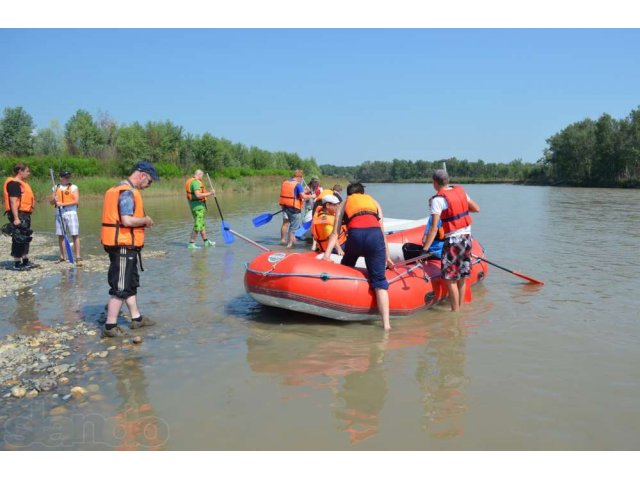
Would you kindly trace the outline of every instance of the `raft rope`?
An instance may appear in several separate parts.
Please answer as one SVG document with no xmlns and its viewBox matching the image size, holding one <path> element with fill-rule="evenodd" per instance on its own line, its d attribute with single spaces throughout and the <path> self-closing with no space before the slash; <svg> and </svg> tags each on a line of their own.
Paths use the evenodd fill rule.
<svg viewBox="0 0 640 480">
<path fill-rule="evenodd" d="M 245 262 L 245 269 L 251 273 L 263 276 L 286 277 L 311 278 L 318 278 L 323 281 L 334 280 L 347 280 L 368 281 L 368 278 L 340 275 L 333 275 L 326 273 L 317 274 L 311 273 L 277 273 L 273 271 L 281 261 L 292 256 L 291 254 L 275 263 L 271 269 L 265 272 L 249 268 L 249 262 Z M 440 272 L 432 276 L 427 275 L 423 262 L 417 262 L 416 264 L 409 268 L 404 272 L 400 273 L 387 282 L 391 284 L 405 277 L 418 268 L 423 268 L 423 278 L 427 283 L 431 280 L 442 276 Z M 485 252 L 484 247 L 480 244 L 482 249 L 483 257 Z M 476 262 L 472 260 L 472 264 L 481 262 L 479 258 Z M 294 255 L 298 255 L 296 252 Z"/>
</svg>

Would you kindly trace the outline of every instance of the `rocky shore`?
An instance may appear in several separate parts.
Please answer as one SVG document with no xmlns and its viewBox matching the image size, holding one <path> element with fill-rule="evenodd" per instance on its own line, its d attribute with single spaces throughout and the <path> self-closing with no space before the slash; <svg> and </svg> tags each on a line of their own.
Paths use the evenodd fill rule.
<svg viewBox="0 0 640 480">
<path fill-rule="evenodd" d="M 55 402 L 51 415 L 64 411 L 60 407 L 69 401 L 100 400 L 99 386 L 88 383 L 94 370 L 112 354 L 140 347 L 143 337 L 134 334 L 122 339 L 100 339 L 101 322 L 105 319 L 103 314 L 100 318 L 80 320 L 43 327 L 33 335 L 11 334 L 0 340 L 0 402 L 10 402 L 47 395 Z M 83 266 L 78 268 L 69 263 L 56 263 L 58 250 L 53 236 L 49 237 L 38 235 L 32 243 L 32 261 L 40 266 L 27 271 L 17 272 L 5 269 L 12 264 L 10 253 L 10 238 L 0 238 L 0 299 L 17 293 L 24 288 L 33 287 L 43 278 L 58 274 L 67 269 L 80 268 L 87 272 L 106 272 L 108 268 L 108 259 L 106 255 L 84 257 Z M 164 251 L 145 251 L 145 259 L 164 256 Z M 5 412 L 0 411 L 0 425 Z"/>
</svg>

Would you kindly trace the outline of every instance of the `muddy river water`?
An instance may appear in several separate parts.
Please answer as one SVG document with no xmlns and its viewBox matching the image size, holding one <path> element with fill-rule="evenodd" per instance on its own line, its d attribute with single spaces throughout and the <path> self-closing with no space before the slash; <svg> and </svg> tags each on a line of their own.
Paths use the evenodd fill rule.
<svg viewBox="0 0 640 480">
<path fill-rule="evenodd" d="M 473 233 L 486 249 L 488 260 L 545 281 L 545 287 L 530 286 L 514 275 L 491 267 L 484 283 L 473 288 L 473 302 L 459 315 L 450 314 L 447 302 L 393 323 L 393 331 L 386 337 L 379 323 L 341 323 L 261 306 L 245 294 L 243 283 L 244 265 L 261 251 L 239 238 L 230 246 L 223 242 L 215 203 L 208 211 L 208 227 L 216 247 L 192 251 L 185 248 L 192 223 L 184 198 L 149 198 L 144 205 L 157 224 L 148 234 L 146 250 L 159 253 L 145 258 L 138 301 L 142 311 L 159 322 L 140 333 L 144 341 L 138 345 L 101 341 L 99 335 L 78 337 L 68 361 L 78 366 L 67 384 L 33 398 L 0 398 L 0 449 L 37 450 L 168 449 L 179 450 L 631 450 L 640 449 L 640 374 L 639 272 L 640 191 L 471 184 L 466 188 L 482 209 L 474 216 Z M 97 331 L 107 297 L 106 272 L 89 269 L 65 269 L 0 300 L 0 336 L 26 334 L 55 325 L 83 324 Z M 259 214 L 278 210 L 273 192 L 219 197 L 224 216 L 233 229 L 266 246 L 278 249 L 280 217 L 257 229 L 250 220 Z M 429 185 L 371 185 L 367 187 L 389 217 L 416 218 L 426 215 L 426 200 L 433 192 Z M 104 255 L 99 244 L 100 201 L 85 201 L 80 210 L 83 256 L 91 263 Z M 53 215 L 44 205 L 34 217 L 35 231 L 53 235 Z M 87 397 L 63 399 L 70 384 L 89 388 Z M 87 356 L 114 346 L 107 356 Z M 40 264 L 55 257 L 39 258 L 36 248 L 33 255 Z"/>
</svg>

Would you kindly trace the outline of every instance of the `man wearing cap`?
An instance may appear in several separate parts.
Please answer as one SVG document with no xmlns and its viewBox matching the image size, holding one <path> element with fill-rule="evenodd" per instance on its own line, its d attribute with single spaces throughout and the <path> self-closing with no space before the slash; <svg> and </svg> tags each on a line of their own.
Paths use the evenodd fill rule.
<svg viewBox="0 0 640 480">
<path fill-rule="evenodd" d="M 61 210 L 61 215 L 55 214 L 56 234 L 58 238 L 60 253 L 58 263 L 65 262 L 64 229 L 61 220 L 64 222 L 64 226 L 69 235 L 71 235 L 73 241 L 76 265 L 81 267 L 79 232 L 79 223 L 77 211 L 79 203 L 79 191 L 77 185 L 70 183 L 71 172 L 64 170 L 59 173 L 60 183 L 53 188 L 53 192 L 50 203 Z"/>
<path fill-rule="evenodd" d="M 314 195 L 316 198 L 311 198 L 307 200 L 305 206 L 307 210 L 313 209 L 315 214 L 314 202 L 317 198 L 323 191 L 323 189 L 320 185 L 319 178 L 314 176 L 311 179 L 305 190 L 305 193 Z"/>
<path fill-rule="evenodd" d="M 315 211 L 312 226 L 312 232 L 313 238 L 319 252 L 325 252 L 328 244 L 329 238 L 334 229 L 335 216 L 340 201 L 333 193 L 322 197 L 322 206 Z M 343 247 L 346 240 L 346 226 L 342 225 L 338 240 L 335 247 L 331 253 L 336 253 L 340 255 L 344 255 Z"/>
<path fill-rule="evenodd" d="M 432 177 L 433 187 L 437 192 L 430 200 L 431 226 L 423 237 L 423 249 L 428 252 L 436 237 L 440 220 L 444 234 L 444 244 L 442 249 L 441 266 L 442 278 L 446 281 L 452 311 L 457 311 L 461 308 L 464 301 L 464 291 L 466 278 L 471 272 L 471 256 L 472 246 L 471 227 L 472 219 L 469 212 L 480 212 L 478 204 L 469 197 L 461 186 L 449 186 L 449 176 L 445 170 L 441 169 L 435 171 Z"/>
<path fill-rule="evenodd" d="M 151 228 L 154 224 L 153 220 L 145 214 L 140 190 L 146 189 L 155 181 L 159 180 L 155 167 L 150 162 L 140 161 L 134 167 L 129 177 L 105 192 L 102 217 L 101 240 L 105 250 L 109 254 L 110 264 L 108 275 L 109 291 L 110 297 L 107 306 L 107 319 L 103 329 L 102 337 L 120 337 L 126 334 L 117 324 L 117 318 L 123 303 L 127 304 L 132 321 L 131 328 L 135 329 L 156 324 L 153 320 L 140 314 L 137 304 L 137 289 L 139 285 L 138 259 L 141 259 L 141 251 L 144 246 L 145 228 Z"/>
</svg>

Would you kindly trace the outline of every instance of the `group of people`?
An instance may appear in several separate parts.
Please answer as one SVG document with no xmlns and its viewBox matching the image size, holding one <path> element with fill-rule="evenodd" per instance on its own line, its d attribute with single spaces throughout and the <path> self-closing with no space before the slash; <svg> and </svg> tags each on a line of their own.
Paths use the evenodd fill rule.
<svg viewBox="0 0 640 480">
<path fill-rule="evenodd" d="M 341 264 L 353 267 L 360 256 L 364 258 L 370 284 L 375 292 L 377 303 L 385 330 L 390 330 L 388 286 L 385 273 L 387 268 L 394 268 L 384 233 L 384 216 L 380 204 L 372 197 L 365 193 L 365 187 L 360 183 L 351 183 L 347 188 L 347 198 L 343 201 L 339 186 L 323 190 L 314 176 L 306 190 L 303 185 L 303 170 L 296 170 L 290 179 L 285 180 L 281 186 L 280 201 L 284 216 L 281 232 L 281 243 L 284 244 L 288 234 L 288 249 L 295 244 L 295 231 L 300 227 L 303 203 L 309 200 L 313 202 L 313 219 L 311 227 L 314 241 L 313 249 L 322 252 L 322 259 L 331 261 L 331 253 L 342 255 Z M 462 187 L 449 185 L 449 176 L 445 170 L 436 170 L 432 177 L 432 185 L 436 193 L 429 200 L 429 217 L 422 240 L 422 245 L 415 245 L 424 253 L 429 253 L 441 259 L 441 272 L 447 286 L 452 311 L 458 311 L 463 305 L 466 279 L 471 273 L 471 255 L 472 245 L 470 212 L 480 212 L 478 204 L 468 196 Z"/>
<path fill-rule="evenodd" d="M 3 228 L 3 232 L 12 237 L 11 255 L 15 262 L 10 268 L 15 271 L 22 271 L 29 270 L 38 266 L 29 260 L 30 244 L 32 240 L 31 218 L 36 202 L 36 198 L 27 180 L 31 174 L 29 166 L 23 163 L 19 163 L 14 166 L 13 175 L 5 180 L 3 190 L 5 212 L 8 222 Z M 70 182 L 71 173 L 65 170 L 60 172 L 58 185 L 54 184 L 50 201 L 56 208 L 55 224 L 60 252 L 59 262 L 65 262 L 64 231 L 72 237 L 75 253 L 75 260 L 78 266 L 82 265 L 80 254 L 79 227 L 77 212 L 79 201 L 78 187 Z"/>
<path fill-rule="evenodd" d="M 102 336 L 111 337 L 123 336 L 124 332 L 117 325 L 117 318 L 122 304 L 126 303 L 131 315 L 133 329 L 155 324 L 152 320 L 141 315 L 138 309 L 136 297 L 139 282 L 138 263 L 144 243 L 144 229 L 153 226 L 153 220 L 145 214 L 140 190 L 147 188 L 159 178 L 154 166 L 150 162 L 141 161 L 135 165 L 129 177 L 107 191 L 104 198 L 101 228 L 101 242 L 110 259 L 108 278 L 110 297 L 107 304 L 107 317 Z M 2 228 L 2 232 L 12 237 L 11 252 L 14 262 L 10 269 L 16 271 L 25 271 L 39 266 L 29 260 L 30 244 L 32 240 L 31 217 L 36 204 L 36 198 L 27 180 L 31 174 L 30 167 L 22 162 L 14 166 L 13 175 L 6 179 L 3 186 L 4 207 L 8 222 Z M 71 172 L 64 170 L 59 173 L 59 184 L 54 183 L 49 201 L 56 209 L 55 221 L 60 253 L 58 262 L 66 262 L 65 236 L 71 236 L 77 266 L 81 266 L 78 214 L 79 194 L 78 186 L 71 183 Z"/>
<path fill-rule="evenodd" d="M 284 214 L 280 242 L 290 248 L 295 245 L 295 232 L 301 225 L 304 201 L 311 204 L 313 219 L 311 227 L 315 246 L 322 254 L 322 259 L 330 261 L 332 252 L 342 255 L 342 265 L 355 266 L 358 257 L 364 257 L 370 284 L 374 290 L 385 330 L 390 330 L 388 287 L 385 270 L 393 267 L 383 229 L 384 215 L 380 204 L 367 193 L 362 183 L 351 183 L 347 188 L 347 197 L 343 201 L 340 184 L 330 189 L 322 189 L 316 176 L 304 187 L 303 170 L 295 170 L 291 178 L 282 182 L 279 202 Z M 144 246 L 145 230 L 155 224 L 145 212 L 140 191 L 149 187 L 160 178 L 151 162 L 141 161 L 134 166 L 129 177 L 107 190 L 104 197 L 101 228 L 101 242 L 110 259 L 108 275 L 109 297 L 103 337 L 117 337 L 125 335 L 117 323 L 117 317 L 124 302 L 131 313 L 131 329 L 154 325 L 155 321 L 141 314 L 137 305 L 137 289 L 139 285 L 138 262 L 142 271 L 141 252 Z M 479 205 L 469 197 L 461 186 L 450 186 L 446 170 L 436 170 L 431 178 L 435 194 L 429 200 L 430 216 L 422 241 L 422 250 L 441 257 L 442 275 L 447 285 L 452 311 L 458 311 L 463 304 L 465 280 L 471 273 L 471 212 L 479 212 Z M 3 232 L 12 236 L 11 255 L 14 259 L 13 270 L 21 271 L 36 267 L 29 259 L 29 245 L 32 239 L 31 215 L 35 206 L 35 196 L 27 181 L 31 172 L 27 165 L 19 163 L 14 166 L 14 176 L 6 178 L 3 188 L 5 214 L 9 222 L 3 228 Z M 65 170 L 59 173 L 59 183 L 53 187 L 50 203 L 57 208 L 56 225 L 60 251 L 59 263 L 65 261 L 64 235 L 68 231 L 73 240 L 76 262 L 80 261 L 79 225 L 78 219 L 79 189 L 70 181 L 71 173 Z M 184 189 L 195 222 L 187 248 L 196 248 L 195 241 L 199 233 L 206 247 L 214 245 L 207 237 L 204 219 L 207 198 L 215 193 L 213 186 L 208 192 L 202 181 L 204 172 L 198 169 L 187 181 Z"/>
</svg>

